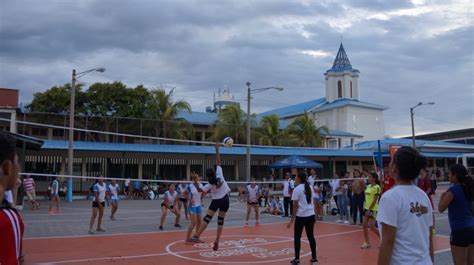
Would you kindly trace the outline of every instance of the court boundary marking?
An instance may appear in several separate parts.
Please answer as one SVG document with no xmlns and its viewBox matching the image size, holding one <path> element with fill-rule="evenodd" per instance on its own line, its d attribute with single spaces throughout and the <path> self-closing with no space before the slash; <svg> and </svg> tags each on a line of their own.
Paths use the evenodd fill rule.
<svg viewBox="0 0 474 265">
<path fill-rule="evenodd" d="M 58 261 L 54 261 L 39 263 L 44 265 L 49 264 L 57 264 L 81 262 L 89 262 L 103 260 L 107 260 L 111 261 L 118 260 L 122 260 L 140 258 L 154 257 L 155 256 L 174 255 L 168 252 L 159 253 L 147 254 L 129 256 L 113 257 L 103 257 L 83 259 L 69 260 Z M 315 236 L 316 239 L 321 238 L 335 236 L 350 234 L 356 232 L 360 232 L 360 230 L 353 230 L 349 231 L 328 234 L 318 235 Z M 206 249 L 202 249 L 200 250 L 185 251 L 173 252 L 176 253 L 188 253 L 206 251 Z M 233 247 L 224 247 L 221 249 L 231 248 L 229 249 L 236 248 L 235 246 Z M 238 235 L 241 236 L 257 236 L 259 235 L 254 235 Z M 302 239 L 302 242 L 308 243 L 308 241 Z M 293 241 L 289 239 L 282 242 Z M 275 242 L 268 242 L 271 243 L 277 243 Z M 200 259 L 199 262 L 203 262 Z M 249 261 L 244 263 L 250 263 Z M 179 241 L 175 241 L 174 243 Z M 177 231 L 172 231 L 175 232 Z M 205 237 L 208 238 L 210 237 Z M 221 263 L 223 262 L 218 262 Z"/>
</svg>

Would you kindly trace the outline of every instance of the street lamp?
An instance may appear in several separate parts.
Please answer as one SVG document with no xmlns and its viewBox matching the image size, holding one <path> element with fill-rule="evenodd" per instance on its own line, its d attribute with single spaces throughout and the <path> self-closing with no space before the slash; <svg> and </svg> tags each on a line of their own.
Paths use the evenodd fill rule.
<svg viewBox="0 0 474 265">
<path fill-rule="evenodd" d="M 69 125 L 69 133 L 68 156 L 68 171 L 69 179 L 68 177 L 67 198 L 67 202 L 72 202 L 72 195 L 73 195 L 72 191 L 73 187 L 72 183 L 73 167 L 73 147 L 74 127 L 75 105 L 75 84 L 77 79 L 89 73 L 94 72 L 105 72 L 105 68 L 96 68 L 77 73 L 74 68 L 72 72 L 72 77 L 70 97 L 70 102 Z"/>
<path fill-rule="evenodd" d="M 259 93 L 267 90 L 274 89 L 280 91 L 284 89 L 280 87 L 269 87 L 253 89 L 250 88 L 251 83 L 247 82 L 246 84 L 248 89 L 247 98 L 247 136 L 246 157 L 246 170 L 247 180 L 249 180 L 251 175 L 251 165 L 250 144 L 251 138 L 250 131 L 251 133 L 250 126 L 250 115 L 251 98 L 251 94 Z"/>
<path fill-rule="evenodd" d="M 414 109 L 420 106 L 427 105 L 433 105 L 436 103 L 434 102 L 430 102 L 426 103 L 420 102 L 418 104 L 410 108 L 411 119 L 412 133 L 412 142 L 413 148 L 417 149 L 416 148 L 415 138 L 414 123 Z"/>
</svg>

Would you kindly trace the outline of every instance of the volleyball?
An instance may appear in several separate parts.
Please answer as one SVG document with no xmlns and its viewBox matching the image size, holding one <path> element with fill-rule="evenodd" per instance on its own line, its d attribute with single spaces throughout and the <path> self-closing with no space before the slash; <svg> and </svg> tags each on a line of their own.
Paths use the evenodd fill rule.
<svg viewBox="0 0 474 265">
<path fill-rule="evenodd" d="M 232 146 L 234 142 L 232 138 L 230 137 L 226 137 L 225 139 L 224 137 L 223 144 L 224 146 L 228 147 L 232 147 Z"/>
</svg>

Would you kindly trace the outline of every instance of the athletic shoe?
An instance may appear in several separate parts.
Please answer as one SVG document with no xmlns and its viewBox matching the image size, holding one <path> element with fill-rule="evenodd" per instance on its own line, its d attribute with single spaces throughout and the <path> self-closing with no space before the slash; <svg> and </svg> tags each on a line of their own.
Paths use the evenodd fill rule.
<svg viewBox="0 0 474 265">
<path fill-rule="evenodd" d="M 194 236 L 190 239 L 193 240 L 194 243 L 204 243 L 204 241 L 200 240 L 200 238 L 196 236 Z"/>
<path fill-rule="evenodd" d="M 316 263 L 318 262 L 317 258 L 315 259 L 311 259 L 310 262 L 311 264 Z"/>
<path fill-rule="evenodd" d="M 88 233 L 88 234 L 93 235 L 94 234 L 93 231 L 89 230 Z"/>
<path fill-rule="evenodd" d="M 290 265 L 291 264 L 293 265 L 300 264 L 300 261 L 296 259 L 292 259 L 294 260 L 290 261 Z"/>
<path fill-rule="evenodd" d="M 347 221 L 344 221 L 344 224 L 349 224 L 349 221 L 345 220 Z"/>
<path fill-rule="evenodd" d="M 101 228 L 97 228 L 96 231 L 101 232 L 105 232 L 105 230 Z"/>
<path fill-rule="evenodd" d="M 342 223 L 343 221 L 338 219 L 337 221 L 336 219 L 336 223 Z"/>
<path fill-rule="evenodd" d="M 432 235 L 435 235 L 436 233 L 436 229 L 433 228 L 432 231 Z"/>
<path fill-rule="evenodd" d="M 217 251 L 218 250 L 219 242 L 215 241 L 213 245 L 213 251 Z"/>
<path fill-rule="evenodd" d="M 244 226 L 247 227 L 245 226 L 249 226 L 249 223 L 247 221 Z"/>
<path fill-rule="evenodd" d="M 185 240 L 185 244 L 190 245 L 194 244 L 195 242 L 191 239 L 193 238 L 188 238 Z"/>
<path fill-rule="evenodd" d="M 261 225 L 260 224 L 258 221 L 254 224 L 257 226 Z"/>
<path fill-rule="evenodd" d="M 370 244 L 369 244 L 365 242 L 365 244 L 364 242 L 361 246 L 361 249 L 366 249 L 370 248 Z"/>
<path fill-rule="evenodd" d="M 174 227 L 181 228 L 180 224 L 175 224 Z"/>
<path fill-rule="evenodd" d="M 163 227 L 161 226 L 159 226 L 159 230 L 163 231 Z"/>
</svg>

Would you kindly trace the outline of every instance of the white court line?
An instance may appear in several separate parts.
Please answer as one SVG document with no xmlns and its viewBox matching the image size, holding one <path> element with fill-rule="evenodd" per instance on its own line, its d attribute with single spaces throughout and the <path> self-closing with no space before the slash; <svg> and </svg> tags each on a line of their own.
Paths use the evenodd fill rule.
<svg viewBox="0 0 474 265">
<path fill-rule="evenodd" d="M 73 260 L 57 261 L 42 263 L 38 263 L 43 265 L 50 264 L 61 264 L 66 263 L 87 262 L 103 260 L 107 260 L 111 261 L 118 260 L 130 259 L 141 258 L 152 257 L 156 256 L 171 255 L 171 253 L 164 252 L 166 253 L 145 254 L 141 255 L 128 256 L 114 257 L 103 257 L 97 258 L 81 259 Z M 326 237 L 336 236 L 348 234 L 356 232 L 360 232 L 360 230 L 349 231 L 315 236 L 315 238 L 319 238 Z M 246 245 L 246 247 L 266 245 L 271 244 L 275 244 L 289 242 L 293 241 L 293 239 L 283 240 L 279 241 L 263 243 Z M 186 251 L 176 252 L 172 253 L 179 254 L 183 254 L 201 252 L 208 251 L 212 250 L 211 249 L 203 249 Z M 229 247 L 225 247 L 219 249 L 221 250 L 239 248 L 239 246 L 233 246 Z M 242 235 L 245 236 L 253 236 L 251 235 Z M 302 240 L 305 241 L 307 240 Z"/>
</svg>

